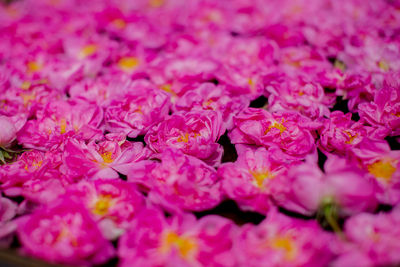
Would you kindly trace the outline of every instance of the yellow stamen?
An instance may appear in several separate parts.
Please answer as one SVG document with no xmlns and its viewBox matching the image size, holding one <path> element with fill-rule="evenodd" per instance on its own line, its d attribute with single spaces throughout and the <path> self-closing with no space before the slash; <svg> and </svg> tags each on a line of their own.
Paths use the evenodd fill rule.
<svg viewBox="0 0 400 267">
<path fill-rule="evenodd" d="M 283 125 L 284 119 L 283 120 L 282 118 L 281 123 L 275 122 L 271 125 L 266 130 L 264 134 L 266 134 L 273 128 L 275 128 L 279 130 L 281 135 L 287 128 Z"/>
<path fill-rule="evenodd" d="M 98 46 L 94 44 L 91 44 L 84 46 L 81 50 L 80 54 L 82 58 L 88 57 L 96 53 L 98 49 Z"/>
<path fill-rule="evenodd" d="M 62 118 L 60 121 L 60 134 L 62 134 L 66 133 L 66 128 L 67 126 L 66 119 Z"/>
<path fill-rule="evenodd" d="M 341 71 L 345 71 L 346 70 L 346 66 L 345 63 L 337 59 L 336 59 L 334 63 L 334 67 L 340 69 Z"/>
<path fill-rule="evenodd" d="M 265 170 L 261 171 L 249 171 L 251 175 L 252 175 L 254 179 L 255 185 L 261 189 L 264 189 L 264 182 L 267 178 L 270 179 L 274 178 L 274 177 L 269 171 Z"/>
<path fill-rule="evenodd" d="M 349 140 L 344 143 L 348 144 L 352 144 L 352 143 L 354 140 L 358 135 L 357 133 L 354 135 L 353 135 L 348 131 L 344 131 L 344 133 L 348 135 L 349 139 Z"/>
<path fill-rule="evenodd" d="M 367 166 L 369 172 L 377 178 L 382 178 L 386 180 L 386 181 L 390 181 L 393 175 L 396 170 L 396 168 L 392 165 L 390 161 L 377 161 Z"/>
<path fill-rule="evenodd" d="M 188 143 L 189 141 L 189 137 L 190 137 L 189 133 L 184 133 L 186 134 L 182 135 L 177 138 L 177 142 L 183 142 Z M 198 133 L 194 133 L 193 136 L 195 138 L 201 135 Z"/>
<path fill-rule="evenodd" d="M 114 25 L 117 29 L 124 29 L 126 26 L 126 22 L 124 20 L 120 19 L 116 19 L 111 22 L 113 26 Z"/>
<path fill-rule="evenodd" d="M 32 73 L 40 71 L 42 68 L 42 66 L 38 63 L 34 61 L 29 62 L 27 64 L 28 72 Z"/>
<path fill-rule="evenodd" d="M 106 153 L 102 153 L 101 156 L 104 162 L 104 163 L 108 164 L 113 162 L 112 153 L 113 152 L 104 152 Z"/>
<path fill-rule="evenodd" d="M 171 231 L 163 235 L 161 250 L 164 253 L 170 252 L 173 248 L 177 249 L 177 250 L 182 258 L 186 258 L 192 253 L 194 253 L 197 248 L 197 244 L 193 238 L 180 236 L 176 233 Z"/>
<path fill-rule="evenodd" d="M 138 59 L 135 57 L 123 57 L 118 61 L 118 65 L 122 70 L 127 71 L 131 71 L 135 69 L 139 64 L 139 59 Z"/>
<path fill-rule="evenodd" d="M 24 81 L 21 85 L 21 89 L 26 90 L 28 90 L 31 86 L 31 82 L 27 81 Z"/>
<path fill-rule="evenodd" d="M 94 205 L 92 212 L 97 215 L 103 216 L 107 214 L 109 210 L 109 209 L 112 205 L 112 200 L 111 196 L 106 195 L 104 196 L 100 196 Z"/>
<path fill-rule="evenodd" d="M 387 71 L 391 68 L 390 67 L 387 61 L 386 60 L 382 60 L 380 61 L 379 61 L 378 65 L 380 69 L 382 69 L 383 71 Z"/>
<path fill-rule="evenodd" d="M 150 6 L 154 8 L 158 8 L 162 6 L 163 4 L 164 6 L 165 0 L 150 0 L 149 3 Z"/>
<path fill-rule="evenodd" d="M 279 236 L 272 238 L 270 242 L 270 246 L 275 249 L 283 251 L 287 260 L 292 260 L 296 257 L 297 251 L 292 239 L 293 238 L 291 238 L 287 236 L 283 237 L 282 236 Z"/>
</svg>

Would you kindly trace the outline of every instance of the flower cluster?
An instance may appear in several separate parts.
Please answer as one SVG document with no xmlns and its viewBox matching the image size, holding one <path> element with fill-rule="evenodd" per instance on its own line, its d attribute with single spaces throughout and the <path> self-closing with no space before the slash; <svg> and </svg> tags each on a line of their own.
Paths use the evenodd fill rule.
<svg viewBox="0 0 400 267">
<path fill-rule="evenodd" d="M 18 247 L 21 254 L 53 263 L 78 266 L 112 266 L 116 261 L 119 266 L 228 266 L 396 266 L 400 264 L 400 231 L 395 227 L 400 221 L 400 68 L 399 1 L 371 0 L 106 0 L 34 0 L 0 1 L 0 248 Z"/>
</svg>

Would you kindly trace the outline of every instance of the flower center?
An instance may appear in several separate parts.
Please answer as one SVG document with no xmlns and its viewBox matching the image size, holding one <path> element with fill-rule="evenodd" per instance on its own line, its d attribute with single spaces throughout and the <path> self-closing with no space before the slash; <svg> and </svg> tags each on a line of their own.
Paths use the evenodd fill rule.
<svg viewBox="0 0 400 267">
<path fill-rule="evenodd" d="M 113 152 L 105 152 L 101 154 L 102 160 L 103 158 L 104 163 L 108 164 L 113 162 L 112 153 Z"/>
<path fill-rule="evenodd" d="M 109 209 L 112 205 L 112 198 L 109 196 L 100 196 L 98 200 L 96 202 L 92 210 L 93 213 L 97 215 L 103 216 L 107 214 L 109 210 Z"/>
<path fill-rule="evenodd" d="M 344 131 L 345 135 L 346 133 L 348 137 L 348 140 L 344 142 L 347 144 L 352 144 L 352 143 L 354 140 L 358 135 L 357 133 L 354 135 L 353 135 L 348 131 Z"/>
<path fill-rule="evenodd" d="M 122 70 L 127 71 L 131 71 L 136 68 L 139 64 L 139 59 L 135 57 L 123 57 L 118 61 L 118 65 Z"/>
<path fill-rule="evenodd" d="M 165 0 L 150 0 L 149 3 L 150 6 L 154 8 L 158 8 L 162 6 L 164 4 Z"/>
<path fill-rule="evenodd" d="M 197 245 L 194 239 L 189 237 L 183 237 L 172 231 L 170 231 L 164 235 L 161 250 L 164 252 L 168 252 L 172 250 L 170 249 L 176 248 L 182 258 L 186 258 L 197 249 Z"/>
<path fill-rule="evenodd" d="M 286 236 L 278 236 L 276 237 L 275 237 L 270 240 L 270 246 L 275 249 L 283 251 L 287 260 L 291 260 L 294 259 L 297 253 L 295 245 L 294 246 L 292 238 Z"/>
<path fill-rule="evenodd" d="M 193 133 L 193 136 L 191 133 L 189 136 L 189 133 L 185 133 L 178 137 L 176 141 L 178 142 L 182 142 L 187 143 L 189 142 L 189 137 L 191 137 L 195 138 L 201 135 L 198 133 Z"/>
<path fill-rule="evenodd" d="M 269 171 L 265 170 L 261 171 L 249 171 L 252 176 L 253 176 L 254 180 L 254 184 L 261 189 L 265 188 L 264 187 L 264 182 L 267 178 L 270 179 L 274 178 L 274 177 Z"/>
<path fill-rule="evenodd" d="M 30 61 L 32 62 L 28 62 L 27 65 L 28 72 L 33 73 L 40 71 L 42 69 L 42 65 L 41 65 L 38 63 L 34 61 Z"/>
<path fill-rule="evenodd" d="M 81 50 L 80 54 L 82 58 L 88 57 L 96 53 L 98 49 L 98 46 L 94 44 L 91 44 L 84 46 Z"/>
<path fill-rule="evenodd" d="M 275 121 L 275 122 L 270 125 L 266 130 L 264 134 L 266 134 L 273 128 L 275 128 L 279 130 L 281 135 L 287 128 L 282 124 L 284 123 L 284 119 L 282 119 L 280 123 Z"/>
<path fill-rule="evenodd" d="M 117 29 L 122 29 L 126 27 L 126 22 L 124 20 L 120 19 L 116 19 L 111 22 L 113 26 L 114 25 Z"/>
<path fill-rule="evenodd" d="M 66 119 L 62 118 L 60 121 L 60 134 L 62 134 L 66 133 L 66 128 L 67 126 Z"/>
<path fill-rule="evenodd" d="M 393 174 L 396 170 L 396 168 L 388 161 L 378 161 L 371 164 L 367 167 L 369 172 L 377 178 L 382 178 L 388 181 L 392 178 Z"/>
</svg>

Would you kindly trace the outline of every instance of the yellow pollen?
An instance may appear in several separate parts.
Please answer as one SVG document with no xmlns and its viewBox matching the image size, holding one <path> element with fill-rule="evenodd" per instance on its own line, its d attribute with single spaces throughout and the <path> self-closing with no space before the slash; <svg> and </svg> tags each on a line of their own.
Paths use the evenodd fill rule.
<svg viewBox="0 0 400 267">
<path fill-rule="evenodd" d="M 255 85 L 254 84 L 253 80 L 250 78 L 248 80 L 248 84 L 251 86 Z"/>
<path fill-rule="evenodd" d="M 118 65 L 122 70 L 126 71 L 130 71 L 136 68 L 139 64 L 139 59 L 138 59 L 135 57 L 123 57 L 118 61 Z"/>
<path fill-rule="evenodd" d="M 28 72 L 32 73 L 40 71 L 42 68 L 42 66 L 38 63 L 34 61 L 29 62 L 27 64 Z"/>
<path fill-rule="evenodd" d="M 22 96 L 24 106 L 27 107 L 31 102 L 35 100 L 35 96 L 32 94 L 21 94 L 21 98 Z"/>
<path fill-rule="evenodd" d="M 279 237 L 274 237 L 270 242 L 270 246 L 275 249 L 280 250 L 281 250 L 285 253 L 285 257 L 287 260 L 291 260 L 294 259 L 297 253 L 296 249 L 293 243 L 293 240 L 289 237 L 283 237 L 277 236 Z"/>
<path fill-rule="evenodd" d="M 389 161 L 377 161 L 367 166 L 369 172 L 377 178 L 382 178 L 388 181 L 391 179 L 396 169 Z"/>
<path fill-rule="evenodd" d="M 358 135 L 357 133 L 354 135 L 353 135 L 349 132 L 348 131 L 344 131 L 344 133 L 348 135 L 349 139 L 349 140 L 344 143 L 348 144 L 352 144 L 352 143 L 354 140 Z"/>
<path fill-rule="evenodd" d="M 189 137 L 190 137 L 189 133 L 185 133 L 185 134 L 178 137 L 176 141 L 178 142 L 182 142 L 187 143 L 189 142 Z M 201 135 L 198 133 L 194 133 L 193 136 L 195 138 Z"/>
<path fill-rule="evenodd" d="M 112 205 L 112 198 L 109 196 L 100 196 L 96 202 L 92 210 L 93 213 L 97 215 L 103 216 L 107 214 L 109 210 L 109 209 Z"/>
<path fill-rule="evenodd" d="M 94 44 L 91 44 L 84 46 L 81 50 L 80 54 L 82 58 L 88 57 L 96 53 L 98 49 L 98 46 Z"/>
<path fill-rule="evenodd" d="M 265 188 L 264 187 L 264 182 L 267 178 L 270 179 L 274 178 L 274 177 L 269 171 L 265 170 L 261 171 L 249 171 L 251 175 L 252 175 L 254 179 L 255 185 L 261 189 Z"/>
<path fill-rule="evenodd" d="M 166 84 L 161 86 L 160 85 L 160 89 L 169 93 L 174 94 L 176 93 L 172 90 L 172 85 L 168 84 Z"/>
<path fill-rule="evenodd" d="M 150 6 L 154 8 L 158 8 L 162 6 L 163 4 L 164 6 L 165 0 L 150 0 L 149 3 Z"/>
<path fill-rule="evenodd" d="M 304 92 L 303 91 L 299 91 L 298 95 L 301 96 L 305 95 L 304 94 Z"/>
<path fill-rule="evenodd" d="M 387 61 L 386 60 L 382 60 L 378 62 L 378 65 L 380 69 L 384 71 L 388 71 L 390 68 L 390 67 Z"/>
<path fill-rule="evenodd" d="M 104 162 L 104 163 L 108 164 L 113 162 L 112 153 L 113 152 L 104 152 L 106 153 L 102 153 L 101 156 Z"/>
<path fill-rule="evenodd" d="M 197 245 L 195 241 L 193 238 L 180 236 L 174 232 L 171 231 L 166 233 L 163 237 L 161 251 L 165 253 L 170 252 L 173 248 L 177 249 L 177 250 L 182 258 L 186 258 L 197 249 Z"/>
<path fill-rule="evenodd" d="M 124 29 L 126 26 L 126 22 L 124 20 L 120 19 L 116 19 L 111 22 L 113 26 L 114 25 L 117 29 Z"/>
<path fill-rule="evenodd" d="M 27 81 L 24 81 L 21 85 L 21 89 L 26 90 L 28 90 L 31 86 L 31 82 Z"/>
<path fill-rule="evenodd" d="M 24 168 L 26 171 L 27 169 L 28 171 L 29 167 L 34 167 L 35 170 L 41 167 L 43 163 L 43 161 L 42 160 L 36 161 L 36 160 L 32 162 L 31 165 L 32 166 L 30 166 L 26 164 Z"/>
<path fill-rule="evenodd" d="M 334 67 L 340 69 L 341 71 L 345 71 L 346 70 L 346 66 L 345 63 L 337 59 L 336 59 L 334 63 Z"/>
<path fill-rule="evenodd" d="M 275 122 L 271 125 L 266 130 L 264 134 L 266 134 L 273 128 L 275 128 L 279 130 L 281 135 L 287 128 L 283 125 L 284 119 L 283 120 L 282 118 L 281 123 Z"/>
<path fill-rule="evenodd" d="M 66 118 L 65 120 L 64 118 L 60 120 L 60 134 L 62 134 L 66 133 L 66 126 L 67 128 Z"/>
</svg>

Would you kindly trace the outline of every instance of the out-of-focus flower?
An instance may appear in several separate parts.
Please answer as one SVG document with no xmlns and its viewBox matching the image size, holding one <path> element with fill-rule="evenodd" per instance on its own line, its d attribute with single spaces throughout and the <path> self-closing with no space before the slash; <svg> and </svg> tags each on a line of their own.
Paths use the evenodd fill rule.
<svg viewBox="0 0 400 267">
<path fill-rule="evenodd" d="M 152 84 L 147 81 L 138 80 L 125 89 L 127 93 L 123 94 L 123 90 L 118 97 L 111 101 L 105 110 L 105 119 L 106 129 L 111 132 L 123 133 L 132 138 L 146 134 L 147 130 L 153 125 L 164 120 L 168 115 L 170 103 L 168 95 L 164 92 L 155 88 Z"/>
<path fill-rule="evenodd" d="M 248 224 L 242 227 L 235 243 L 235 255 L 238 257 L 240 266 L 325 266 L 334 258 L 334 248 L 336 241 L 335 236 L 323 231 L 315 221 L 305 221 L 284 216 L 275 211 L 270 213 L 267 219 L 256 226 Z M 314 236 L 318 236 L 317 240 Z"/>
<path fill-rule="evenodd" d="M 28 121 L 18 134 L 18 141 L 26 147 L 31 148 L 35 148 L 44 150 L 61 144 L 66 137 L 74 136 L 83 140 L 92 140 L 101 139 L 102 135 L 102 131 L 99 127 L 103 119 L 103 111 L 96 105 L 81 99 L 76 100 L 62 101 L 56 101 L 48 103 L 45 107 L 37 112 L 37 119 Z"/>
<path fill-rule="evenodd" d="M 131 231 L 122 236 L 119 242 L 118 250 L 118 254 L 121 258 L 121 266 L 222 266 L 235 266 L 236 262 L 232 253 L 233 241 L 234 236 L 237 230 L 236 226 L 230 221 L 222 217 L 210 215 L 204 217 L 197 221 L 193 215 L 187 214 L 183 214 L 171 217 L 166 219 L 161 211 L 152 209 L 141 212 L 132 225 Z"/>
<path fill-rule="evenodd" d="M 388 144 L 385 140 L 378 140 L 364 139 L 362 142 L 352 149 L 353 156 L 359 161 L 361 166 L 368 174 L 372 178 L 377 182 L 378 186 L 375 192 L 379 201 L 383 203 L 394 205 L 400 203 L 400 152 L 391 150 Z"/>
<path fill-rule="evenodd" d="M 17 225 L 14 221 L 10 220 L 12 219 L 16 216 L 17 212 L 17 204 L 9 199 L 2 197 L 0 197 L 0 247 L 4 248 L 8 247 L 11 243 L 13 239 L 13 234 L 17 227 Z"/>
<path fill-rule="evenodd" d="M 103 236 L 96 223 L 91 217 L 83 205 L 70 199 L 63 198 L 56 202 L 37 210 L 32 214 L 20 219 L 17 231 L 19 239 L 22 244 L 24 252 L 28 254 L 51 262 L 65 264 L 85 266 L 104 263 L 114 255 L 114 249 L 111 244 Z"/>
<path fill-rule="evenodd" d="M 190 112 L 175 113 L 166 120 L 152 127 L 145 136 L 145 142 L 153 152 L 160 153 L 169 147 L 178 149 L 186 154 L 191 155 L 203 160 L 211 165 L 218 165 L 222 155 L 222 147 L 216 142 L 223 133 L 222 130 L 222 123 L 220 114 L 214 111 L 194 111 Z"/>
<path fill-rule="evenodd" d="M 289 164 L 296 164 L 285 157 L 285 154 L 276 147 L 271 147 L 268 150 L 262 147 L 256 149 L 249 146 L 241 145 L 235 145 L 238 152 L 238 158 L 236 162 L 232 163 L 224 163 L 218 169 L 218 174 L 222 179 L 222 188 L 228 197 L 238 202 L 243 209 L 257 211 L 265 214 L 270 208 L 271 204 L 271 196 L 277 191 L 282 190 L 279 188 L 285 184 L 281 179 L 285 179 L 285 174 L 288 168 Z"/>
<path fill-rule="evenodd" d="M 400 87 L 395 88 L 386 86 L 381 89 L 376 91 L 374 101 L 369 103 L 363 103 L 359 105 L 359 109 L 360 117 L 364 119 L 369 123 L 374 126 L 383 126 L 387 128 L 391 131 L 392 136 L 400 135 Z"/>
<path fill-rule="evenodd" d="M 331 205 L 338 207 L 339 215 L 347 216 L 364 211 L 372 211 L 377 207 L 376 192 L 376 186 L 374 182 L 366 178 L 363 172 L 353 164 L 349 164 L 345 159 L 330 155 L 324 167 L 325 173 L 321 171 L 316 163 L 309 161 L 293 167 L 289 169 L 286 179 L 287 185 L 284 191 L 278 193 L 274 197 L 278 204 L 290 210 L 306 215 L 311 215 L 315 213 L 319 210 Z"/>
<path fill-rule="evenodd" d="M 0 116 L 0 126 L 1 130 L 0 135 L 0 147 L 5 147 L 10 145 L 16 138 L 17 131 L 15 126 L 13 122 L 8 117 L 4 116 Z"/>
<path fill-rule="evenodd" d="M 67 191 L 66 195 L 84 204 L 98 224 L 104 236 L 109 239 L 115 239 L 125 232 L 125 230 L 129 228 L 132 221 L 139 212 L 144 207 L 144 197 L 136 188 L 132 183 L 118 180 L 97 180 L 92 182 L 83 181 L 75 185 L 70 186 Z"/>
<path fill-rule="evenodd" d="M 139 184 L 149 190 L 148 199 L 151 202 L 162 206 L 169 210 L 180 212 L 181 210 L 190 211 L 204 211 L 212 208 L 220 202 L 222 197 L 221 193 L 220 182 L 216 170 L 199 159 L 183 154 L 180 150 L 166 149 L 159 157 L 161 163 L 156 162 L 140 163 L 131 167 L 128 176 L 128 180 Z"/>
<path fill-rule="evenodd" d="M 296 112 L 282 111 L 271 113 L 262 109 L 249 108 L 233 118 L 234 127 L 229 136 L 233 144 L 250 144 L 261 145 L 266 147 L 275 146 L 279 147 L 285 153 L 295 158 L 301 159 L 306 157 L 306 155 L 315 152 L 315 140 L 312 132 L 322 125 L 317 122 L 312 121 L 308 118 L 303 116 Z"/>
<path fill-rule="evenodd" d="M 87 143 L 75 139 L 71 139 L 65 143 L 65 149 L 63 159 L 65 166 L 64 173 L 71 179 L 76 181 L 85 177 L 93 179 L 115 179 L 119 178 L 118 172 L 125 174 L 131 163 L 142 159 L 146 159 L 152 153 L 146 148 L 144 148 L 142 143 L 138 142 L 131 143 L 131 142 L 123 140 L 108 140 L 97 143 L 93 142 Z"/>
</svg>

